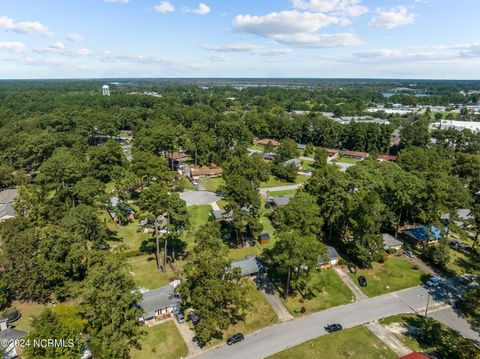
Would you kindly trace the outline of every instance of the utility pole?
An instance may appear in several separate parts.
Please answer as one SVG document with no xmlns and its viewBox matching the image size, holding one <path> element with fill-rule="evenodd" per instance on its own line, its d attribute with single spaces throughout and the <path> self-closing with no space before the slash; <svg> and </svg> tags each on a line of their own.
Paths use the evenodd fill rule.
<svg viewBox="0 0 480 359">
<path fill-rule="evenodd" d="M 424 317 L 427 317 L 428 313 L 429 302 L 430 298 L 430 294 L 428 292 L 427 294 L 427 303 L 425 311 Z"/>
</svg>

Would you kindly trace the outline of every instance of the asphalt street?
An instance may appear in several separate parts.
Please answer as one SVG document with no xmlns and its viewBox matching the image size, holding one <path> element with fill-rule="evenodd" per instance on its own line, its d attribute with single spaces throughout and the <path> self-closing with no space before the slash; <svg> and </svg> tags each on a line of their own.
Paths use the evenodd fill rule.
<svg viewBox="0 0 480 359">
<path fill-rule="evenodd" d="M 423 313 L 429 293 L 424 287 L 417 287 L 363 300 L 357 302 L 328 309 L 311 315 L 263 329 L 245 336 L 245 341 L 229 346 L 225 344 L 194 357 L 204 359 L 222 358 L 237 359 L 261 359 L 307 341 L 326 334 L 324 326 L 334 323 L 340 323 L 344 328 L 348 328 L 360 325 L 376 320 L 398 314 L 415 312 Z M 459 322 L 454 325 L 455 329 L 467 329 L 469 324 L 454 315 Z M 431 298 L 430 305 L 433 313 L 435 307 L 444 306 L 443 302 L 437 302 Z"/>
</svg>

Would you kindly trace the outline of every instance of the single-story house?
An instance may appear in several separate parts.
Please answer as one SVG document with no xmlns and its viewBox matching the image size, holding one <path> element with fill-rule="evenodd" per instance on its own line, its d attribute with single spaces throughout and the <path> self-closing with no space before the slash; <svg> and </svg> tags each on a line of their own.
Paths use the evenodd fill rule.
<svg viewBox="0 0 480 359">
<path fill-rule="evenodd" d="M 184 165 L 185 165 L 185 163 L 191 159 L 190 155 L 184 152 L 174 152 L 169 155 L 169 162 L 172 166 L 172 162 L 175 168 L 179 168 Z"/>
<path fill-rule="evenodd" d="M 327 160 L 332 160 L 338 157 L 339 151 L 335 149 L 331 149 L 328 148 L 326 149 L 327 153 Z"/>
<path fill-rule="evenodd" d="M 267 244 L 271 241 L 270 240 L 271 237 L 269 233 L 263 233 L 258 236 L 259 243 L 260 242 L 262 244 Z"/>
<path fill-rule="evenodd" d="M 27 335 L 27 333 L 22 331 L 11 328 L 8 325 L 8 319 L 2 317 L 0 320 L 0 349 L 3 353 L 3 358 L 8 359 L 17 357 L 21 355 L 22 349 L 20 346 L 15 345 L 15 341 L 17 341 Z"/>
<path fill-rule="evenodd" d="M 204 167 L 195 168 L 191 168 L 190 171 L 189 177 L 196 179 L 204 177 L 216 177 L 221 176 L 223 172 L 222 168 L 217 167 L 213 168 L 208 168 L 210 167 L 202 166 Z"/>
<path fill-rule="evenodd" d="M 268 203 L 275 206 L 280 207 L 284 206 L 288 204 L 291 198 L 291 196 L 282 196 L 278 197 L 275 197 L 269 198 Z"/>
<path fill-rule="evenodd" d="M 12 218 L 16 216 L 16 212 L 13 207 L 13 203 L 18 195 L 18 189 L 8 189 L 0 192 L 0 222 Z"/>
<path fill-rule="evenodd" d="M 317 260 L 317 264 L 322 267 L 325 267 L 336 266 L 339 262 L 341 258 L 337 251 L 334 247 L 330 246 L 326 246 L 327 252 L 323 255 L 319 255 Z"/>
<path fill-rule="evenodd" d="M 348 150 L 343 152 L 342 156 L 347 158 L 351 158 L 361 160 L 366 158 L 369 157 L 369 154 L 367 153 L 355 151 L 350 151 Z"/>
<path fill-rule="evenodd" d="M 230 212 L 228 212 L 221 210 L 216 210 L 212 211 L 212 213 L 213 216 L 216 221 L 232 221 L 233 219 L 233 214 L 230 210 Z"/>
<path fill-rule="evenodd" d="M 302 151 L 306 150 L 307 145 L 303 144 L 297 144 L 297 149 Z"/>
<path fill-rule="evenodd" d="M 233 260 L 231 264 L 232 268 L 240 268 L 241 274 L 243 276 L 252 276 L 257 275 L 262 272 L 263 272 L 264 268 L 263 264 L 257 256 L 253 255 L 248 255 L 243 259 L 234 261 Z"/>
<path fill-rule="evenodd" d="M 142 293 L 142 299 L 139 306 L 143 309 L 144 313 L 140 320 L 148 325 L 154 324 L 158 321 L 170 316 L 171 313 L 180 309 L 181 298 L 179 294 L 175 293 L 175 286 L 171 284 L 169 285 Z"/>
<path fill-rule="evenodd" d="M 418 226 L 402 231 L 402 237 L 406 240 L 415 245 L 422 243 L 427 239 L 427 228 L 424 226 Z M 435 242 L 442 238 L 443 236 L 441 232 L 437 227 L 432 225 L 429 231 L 430 238 L 429 243 Z"/>
<path fill-rule="evenodd" d="M 396 161 L 398 158 L 398 156 L 386 155 L 380 155 L 377 159 L 378 162 L 383 162 Z"/>
<path fill-rule="evenodd" d="M 465 208 L 463 209 L 458 209 L 456 212 L 456 217 L 459 219 L 453 221 L 457 226 L 461 227 L 468 226 L 470 221 L 474 219 L 474 217 L 470 210 Z M 450 220 L 451 217 L 449 213 L 448 213 L 441 215 L 441 219 L 446 221 Z"/>
<path fill-rule="evenodd" d="M 386 251 L 389 250 L 397 250 L 397 251 L 401 249 L 403 243 L 391 235 L 387 233 L 384 233 L 382 234 L 383 238 L 384 248 Z"/>
<path fill-rule="evenodd" d="M 256 143 L 257 145 L 264 146 L 268 145 L 268 143 L 271 143 L 273 147 L 277 147 L 280 143 L 277 141 L 273 139 L 260 139 L 256 141 Z"/>
<path fill-rule="evenodd" d="M 291 164 L 294 164 L 297 169 L 300 169 L 302 165 L 302 161 L 298 158 L 293 158 L 283 162 L 284 167 L 285 166 L 287 166 Z"/>
</svg>

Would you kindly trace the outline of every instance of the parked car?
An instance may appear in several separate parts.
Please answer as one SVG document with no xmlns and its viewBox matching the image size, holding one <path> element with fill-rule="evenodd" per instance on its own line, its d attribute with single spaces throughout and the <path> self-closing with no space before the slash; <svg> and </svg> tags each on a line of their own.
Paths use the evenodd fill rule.
<svg viewBox="0 0 480 359">
<path fill-rule="evenodd" d="M 237 333 L 227 339 L 227 345 L 231 345 L 242 341 L 244 340 L 244 335 L 241 333 Z"/>
<path fill-rule="evenodd" d="M 196 325 L 197 324 L 201 321 L 201 317 L 197 314 L 196 315 L 195 311 L 190 311 L 188 314 L 188 318 L 191 320 L 192 324 Z"/>
<path fill-rule="evenodd" d="M 350 273 L 355 274 L 357 273 L 357 270 L 355 266 L 349 266 L 348 269 L 350 272 Z"/>
<path fill-rule="evenodd" d="M 324 327 L 325 331 L 327 331 L 329 333 L 338 332 L 336 331 L 341 331 L 343 328 L 341 324 L 335 323 L 336 324 L 331 324 Z"/>
<path fill-rule="evenodd" d="M 367 287 L 367 281 L 365 277 L 363 276 L 359 276 L 358 279 L 359 285 L 362 287 Z"/>
<path fill-rule="evenodd" d="M 431 287 L 435 287 L 439 285 L 443 280 L 442 278 L 438 276 L 434 276 L 428 280 L 426 284 Z"/>
<path fill-rule="evenodd" d="M 404 251 L 404 253 L 407 257 L 411 258 L 415 258 L 416 256 L 413 252 L 409 251 Z"/>
<path fill-rule="evenodd" d="M 176 319 L 179 324 L 185 323 L 185 319 L 182 313 L 178 312 L 174 312 L 174 315 Z"/>
<path fill-rule="evenodd" d="M 204 347 L 204 343 L 203 342 L 198 336 L 194 336 L 192 340 L 199 348 L 203 348 Z"/>
</svg>

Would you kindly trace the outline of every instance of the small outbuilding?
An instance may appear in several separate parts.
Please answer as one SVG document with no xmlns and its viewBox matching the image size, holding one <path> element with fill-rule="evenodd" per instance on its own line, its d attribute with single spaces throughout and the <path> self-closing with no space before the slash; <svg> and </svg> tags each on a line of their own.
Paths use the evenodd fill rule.
<svg viewBox="0 0 480 359">
<path fill-rule="evenodd" d="M 270 234 L 268 233 L 263 233 L 259 235 L 258 239 L 261 244 L 268 244 L 270 241 Z"/>
</svg>

